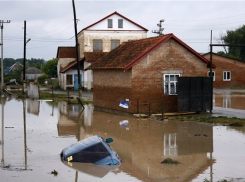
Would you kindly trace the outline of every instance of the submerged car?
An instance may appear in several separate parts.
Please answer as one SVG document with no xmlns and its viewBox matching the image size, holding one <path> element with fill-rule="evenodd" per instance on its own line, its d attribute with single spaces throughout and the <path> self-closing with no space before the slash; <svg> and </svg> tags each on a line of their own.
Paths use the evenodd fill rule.
<svg viewBox="0 0 245 182">
<path fill-rule="evenodd" d="M 105 140 L 101 137 L 96 135 L 87 138 L 69 146 L 69 147 L 63 149 L 60 155 L 62 161 L 71 162 L 92 163 L 98 165 L 114 165 L 121 164 L 121 160 L 117 153 L 116 152 L 108 143 L 114 140 L 110 138 Z"/>
</svg>

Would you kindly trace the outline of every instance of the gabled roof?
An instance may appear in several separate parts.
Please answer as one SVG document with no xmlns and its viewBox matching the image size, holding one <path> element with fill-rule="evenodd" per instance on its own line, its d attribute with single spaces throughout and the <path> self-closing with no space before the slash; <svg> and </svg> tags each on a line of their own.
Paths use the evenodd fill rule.
<svg viewBox="0 0 245 182">
<path fill-rule="evenodd" d="M 41 70 L 35 67 L 28 67 L 25 71 L 26 74 L 42 74 L 45 73 Z"/>
<path fill-rule="evenodd" d="M 93 63 L 99 60 L 105 55 L 108 53 L 106 52 L 84 52 L 84 57 L 78 61 L 81 62 L 85 61 L 89 63 Z M 77 62 L 75 61 L 73 61 L 61 70 L 60 73 L 64 73 L 70 69 L 74 66 L 76 66 Z"/>
<path fill-rule="evenodd" d="M 23 67 L 23 65 L 21 63 L 17 62 L 15 63 L 11 66 L 9 67 L 9 71 L 11 71 L 13 69 L 20 68 L 18 67 Z"/>
<path fill-rule="evenodd" d="M 91 27 L 108 18 L 111 16 L 116 14 L 116 15 L 120 16 L 125 19 L 137 26 L 141 28 L 145 31 L 147 31 L 149 30 L 145 28 L 131 20 L 115 11 L 115 12 L 109 15 L 94 23 L 88 26 L 81 30 L 78 34 L 83 31 L 86 30 Z"/>
<path fill-rule="evenodd" d="M 59 48 L 58 46 L 57 54 L 56 58 L 76 58 L 76 48 L 74 47 L 66 47 L 60 46 Z"/>
<path fill-rule="evenodd" d="M 165 35 L 138 40 L 126 42 L 117 47 L 107 54 L 101 59 L 90 66 L 86 69 L 122 69 L 127 70 L 129 69 L 140 60 L 145 56 L 165 42 L 170 39 L 173 39 L 181 45 L 187 49 L 204 62 L 208 64 L 210 64 L 209 60 L 206 59 L 175 36 L 172 34 L 167 34 Z M 215 65 L 212 66 L 215 67 Z"/>
<path fill-rule="evenodd" d="M 220 55 L 216 53 L 213 52 L 212 54 L 220 57 L 226 58 L 231 60 L 240 62 L 245 63 L 245 61 L 244 61 L 234 58 L 229 57 L 224 55 Z M 210 54 L 210 52 L 209 52 L 202 54 L 202 56 L 205 56 Z M 209 60 L 209 59 L 208 58 L 208 60 Z"/>
</svg>

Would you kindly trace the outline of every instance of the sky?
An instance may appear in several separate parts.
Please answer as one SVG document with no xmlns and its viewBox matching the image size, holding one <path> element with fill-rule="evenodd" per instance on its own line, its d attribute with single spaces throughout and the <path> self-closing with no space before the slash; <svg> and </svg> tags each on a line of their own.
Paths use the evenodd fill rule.
<svg viewBox="0 0 245 182">
<path fill-rule="evenodd" d="M 158 29 L 157 25 L 161 19 L 165 20 L 163 24 L 163 34 L 172 33 L 199 53 L 205 53 L 210 51 L 209 47 L 211 36 L 211 29 L 213 33 L 212 43 L 218 43 L 220 36 L 226 34 L 227 30 L 234 30 L 245 24 L 245 0 L 235 1 L 230 0 L 222 1 L 221 0 L 215 1 L 208 0 L 204 1 L 194 0 L 196 1 L 170 0 L 149 1 L 129 0 L 120 1 L 116 0 L 105 1 L 97 0 L 75 0 L 76 16 L 79 20 L 77 26 L 77 32 L 116 11 L 126 17 L 149 30 L 147 37 L 158 36 L 151 31 Z M 75 46 L 75 41 L 74 37 L 75 33 L 74 28 L 72 0 L 44 0 L 40 1 L 36 0 L 0 0 L 0 19 L 5 21 L 10 20 L 10 23 L 4 23 L 3 36 L 3 58 L 23 58 L 24 42 L 24 22 L 26 19 L 26 25 L 27 39 L 31 39 L 26 46 L 26 59 L 37 58 L 44 59 L 47 61 L 51 59 L 56 58 L 58 46 Z M 219 51 L 224 49 L 215 47 L 214 52 Z"/>
</svg>

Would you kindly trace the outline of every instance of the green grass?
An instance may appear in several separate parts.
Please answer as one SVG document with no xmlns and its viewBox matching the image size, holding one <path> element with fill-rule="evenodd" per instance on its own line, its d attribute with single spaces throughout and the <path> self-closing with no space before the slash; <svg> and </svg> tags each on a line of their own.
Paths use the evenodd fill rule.
<svg viewBox="0 0 245 182">
<path fill-rule="evenodd" d="M 161 163 L 162 164 L 176 164 L 174 165 L 180 164 L 180 162 L 176 160 L 174 160 L 170 158 L 168 158 L 164 159 Z"/>
<path fill-rule="evenodd" d="M 179 116 L 172 118 L 173 120 L 184 121 L 193 121 L 207 123 L 218 124 L 222 124 L 228 126 L 240 127 L 244 126 L 245 122 L 245 120 L 244 119 L 234 118 L 236 117 L 230 118 L 222 116 L 216 117 L 210 117 L 203 115 L 196 114 L 196 115 L 183 116 Z"/>
</svg>

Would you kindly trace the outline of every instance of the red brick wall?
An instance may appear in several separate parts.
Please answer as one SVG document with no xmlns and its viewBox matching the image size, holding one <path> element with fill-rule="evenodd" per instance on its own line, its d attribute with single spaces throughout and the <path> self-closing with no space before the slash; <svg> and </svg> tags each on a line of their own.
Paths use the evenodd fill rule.
<svg viewBox="0 0 245 182">
<path fill-rule="evenodd" d="M 191 77 L 202 76 L 207 76 L 208 69 L 205 63 L 193 54 L 173 40 L 169 40 L 157 48 L 137 63 L 129 70 L 125 72 L 122 70 L 94 70 L 93 74 L 94 78 L 94 105 L 100 107 L 113 109 L 133 113 L 137 113 L 137 99 L 139 102 L 139 109 L 140 113 L 149 113 L 149 103 L 151 103 L 151 113 L 161 113 L 162 109 L 162 101 L 164 104 L 164 112 L 174 112 L 178 110 L 177 101 L 177 95 L 168 96 L 164 96 L 163 85 L 163 71 L 173 70 L 181 72 L 181 76 L 187 76 Z M 126 109 L 119 107 L 120 100 L 130 99 L 130 109 Z"/>
<path fill-rule="evenodd" d="M 133 107 L 135 106 L 135 100 L 140 99 L 140 112 L 149 112 L 149 107 L 148 103 L 151 103 L 151 112 L 157 113 L 161 113 L 162 107 L 162 101 L 164 104 L 164 112 L 174 112 L 178 110 L 177 103 L 177 95 L 165 96 L 164 97 L 163 79 L 163 71 L 173 70 L 181 72 L 181 76 L 188 76 L 192 77 L 201 76 L 206 76 L 208 68 L 205 63 L 186 49 L 173 40 L 169 40 L 149 54 L 149 57 L 147 56 L 133 66 L 132 77 L 132 91 L 133 99 L 132 97 Z M 136 110 L 135 108 L 132 110 Z"/>
<path fill-rule="evenodd" d="M 132 97 L 131 92 L 131 71 L 127 71 L 125 73 L 123 69 L 117 70 L 94 70 L 93 73 L 93 98 L 94 106 L 111 109 L 128 112 L 134 112 L 130 110 L 132 109 L 126 109 L 118 106 L 121 100 L 126 101 L 128 98 L 130 102 Z"/>
<path fill-rule="evenodd" d="M 213 82 L 214 88 L 234 87 L 245 86 L 245 63 L 231 59 L 220 56 L 213 54 L 213 64 L 217 65 L 216 69 L 212 69 L 215 73 L 215 81 Z M 223 71 L 230 71 L 231 73 L 231 80 L 229 81 L 223 81 Z M 210 54 L 203 56 L 209 60 L 210 58 Z"/>
</svg>

